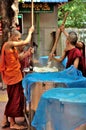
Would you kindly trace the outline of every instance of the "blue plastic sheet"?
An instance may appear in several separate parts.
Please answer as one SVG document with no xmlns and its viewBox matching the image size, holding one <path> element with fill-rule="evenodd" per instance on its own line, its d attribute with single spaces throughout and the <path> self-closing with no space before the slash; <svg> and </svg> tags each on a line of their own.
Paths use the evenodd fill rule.
<svg viewBox="0 0 86 130">
<path fill-rule="evenodd" d="M 53 88 L 47 91 L 42 95 L 38 105 L 38 107 L 36 111 L 35 115 L 32 122 L 32 127 L 33 125 L 36 129 L 37 130 L 74 130 L 82 124 L 86 124 L 86 88 Z M 43 116 L 40 116 L 41 115 Z"/>
<path fill-rule="evenodd" d="M 24 93 L 27 101 L 30 102 L 30 95 L 31 85 L 32 87 L 33 83 L 40 82 L 50 82 L 63 83 L 66 87 L 73 88 L 86 88 L 86 79 L 84 76 L 83 78 L 82 72 L 78 70 L 72 65 L 72 66 L 67 69 L 64 70 L 59 72 L 50 72 L 38 73 L 36 72 L 27 74 L 24 78 L 22 82 L 22 85 L 24 89 Z"/>
</svg>

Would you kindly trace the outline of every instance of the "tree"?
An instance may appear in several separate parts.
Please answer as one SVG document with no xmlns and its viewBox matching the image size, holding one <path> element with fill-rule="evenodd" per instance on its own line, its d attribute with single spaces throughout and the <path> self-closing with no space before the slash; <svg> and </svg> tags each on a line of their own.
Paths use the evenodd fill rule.
<svg viewBox="0 0 86 130">
<path fill-rule="evenodd" d="M 85 0 L 72 0 L 68 2 L 69 3 L 63 4 L 64 5 L 58 7 L 58 26 L 61 25 L 64 15 L 66 12 L 69 12 L 69 14 L 66 21 L 65 26 L 68 27 L 73 27 L 82 28 L 86 26 L 86 2 L 83 1 Z"/>
<path fill-rule="evenodd" d="M 16 24 L 18 23 L 18 0 L 0 0 L 0 14 L 2 22 L 2 44 L 1 42 L 2 46 L 1 44 L 2 47 L 3 43 L 7 41 L 9 37 L 10 33 L 13 28 L 16 28 Z"/>
</svg>

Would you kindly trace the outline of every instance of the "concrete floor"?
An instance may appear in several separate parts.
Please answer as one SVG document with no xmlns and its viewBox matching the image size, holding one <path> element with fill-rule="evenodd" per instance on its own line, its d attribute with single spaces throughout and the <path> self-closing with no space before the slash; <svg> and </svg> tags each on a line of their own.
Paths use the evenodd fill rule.
<svg viewBox="0 0 86 130">
<path fill-rule="evenodd" d="M 3 100 L 5 97 L 6 99 L 6 89 L 2 90 L 2 86 L 0 86 L 0 130 L 12 130 L 8 127 L 9 128 L 3 128 L 2 129 L 1 124 L 3 117 L 4 111 L 6 103 L 7 101 L 5 100 L 7 99 Z M 21 118 L 16 118 L 16 122 L 21 125 L 27 125 L 26 120 L 25 122 L 25 118 L 19 117 Z M 28 128 L 25 130 L 33 130 L 33 128 L 30 129 L 28 125 Z M 1 98 L 2 98 L 2 99 L 1 99 Z"/>
<path fill-rule="evenodd" d="M 6 103 L 4 102 L 0 102 L 0 130 L 12 130 L 8 127 L 6 128 L 2 128 L 1 126 L 2 118 L 3 120 L 4 108 Z M 20 124 L 23 124 L 24 118 L 16 118 L 16 122 Z M 27 128 L 27 130 L 28 130 L 28 129 Z"/>
</svg>

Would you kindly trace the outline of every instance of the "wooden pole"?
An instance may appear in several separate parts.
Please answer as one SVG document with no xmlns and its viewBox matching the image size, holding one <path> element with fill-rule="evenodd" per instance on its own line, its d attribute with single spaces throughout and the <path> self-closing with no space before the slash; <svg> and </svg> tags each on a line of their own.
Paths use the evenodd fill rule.
<svg viewBox="0 0 86 130">
<path fill-rule="evenodd" d="M 67 17 L 69 13 L 70 12 L 66 12 L 63 20 L 62 25 L 64 25 L 66 21 Z"/>
<path fill-rule="evenodd" d="M 57 32 L 57 34 L 55 42 L 51 52 L 54 53 L 55 50 L 60 37 L 61 33 L 62 32 Z M 62 25 L 64 25 L 66 21 L 67 17 L 69 13 L 70 12 L 66 12 L 66 13 L 63 20 Z"/>
<path fill-rule="evenodd" d="M 32 18 L 31 16 L 32 20 L 31 18 L 32 22 L 31 24 L 34 25 L 34 7 L 33 0 L 31 0 L 31 14 Z"/>
<path fill-rule="evenodd" d="M 51 58 L 52 56 L 51 55 L 55 52 L 56 48 L 57 45 L 61 35 L 61 33 L 58 29 L 57 32 L 58 30 L 55 42 L 53 47 L 51 51 L 51 54 L 49 55 L 48 62 L 48 66 L 52 65 L 51 64 Z M 64 25 L 66 21 L 67 17 L 69 13 L 70 12 L 66 12 L 66 13 L 63 20 L 62 25 Z"/>
</svg>

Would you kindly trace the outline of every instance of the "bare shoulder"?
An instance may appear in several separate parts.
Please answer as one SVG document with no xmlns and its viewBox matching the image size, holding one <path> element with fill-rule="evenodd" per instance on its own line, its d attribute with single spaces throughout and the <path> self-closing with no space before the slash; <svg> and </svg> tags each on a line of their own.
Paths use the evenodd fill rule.
<svg viewBox="0 0 86 130">
<path fill-rule="evenodd" d="M 13 42 L 12 41 L 8 41 L 7 43 L 6 41 L 5 48 L 5 49 L 9 49 L 13 47 Z"/>
</svg>

